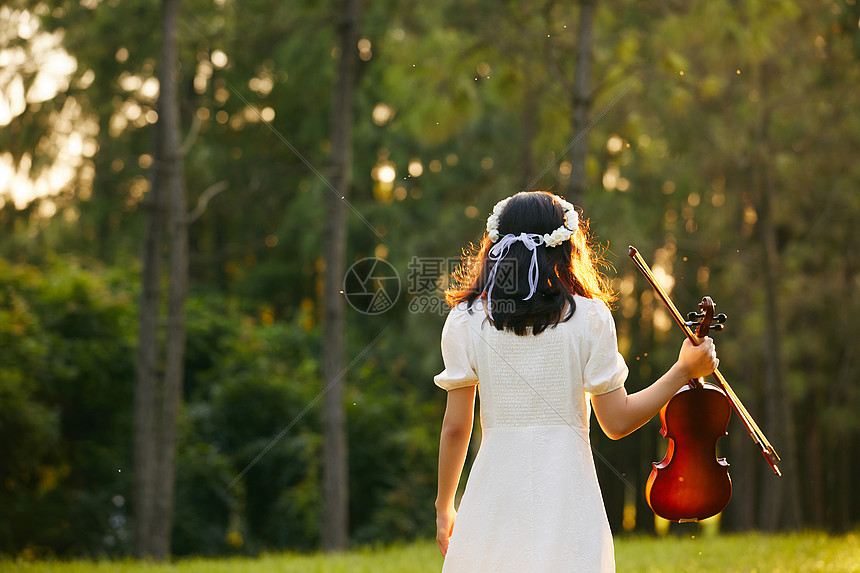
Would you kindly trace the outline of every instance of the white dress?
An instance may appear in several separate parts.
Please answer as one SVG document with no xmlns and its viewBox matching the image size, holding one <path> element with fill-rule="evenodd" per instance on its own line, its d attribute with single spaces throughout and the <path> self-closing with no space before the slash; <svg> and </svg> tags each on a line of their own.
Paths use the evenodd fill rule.
<svg viewBox="0 0 860 573">
<path fill-rule="evenodd" d="M 608 307 L 601 301 L 577 296 L 574 317 L 536 336 L 496 330 L 489 322 L 480 301 L 468 312 L 463 303 L 449 312 L 442 334 L 442 351 L 445 370 L 435 377 L 435 384 L 447 390 L 479 384 L 482 443 L 466 483 L 442 573 L 515 572 L 614 572 L 613 543 L 597 479 L 589 438 L 590 402 L 586 394 L 602 394 L 622 387 L 628 370 L 617 348 L 615 326 Z"/>
</svg>

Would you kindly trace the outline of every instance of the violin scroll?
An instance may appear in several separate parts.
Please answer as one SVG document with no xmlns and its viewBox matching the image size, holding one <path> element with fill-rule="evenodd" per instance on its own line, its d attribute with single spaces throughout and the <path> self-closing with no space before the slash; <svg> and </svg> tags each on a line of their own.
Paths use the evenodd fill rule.
<svg viewBox="0 0 860 573">
<path fill-rule="evenodd" d="M 705 311 L 696 312 L 694 311 L 687 313 L 685 325 L 691 328 L 698 328 L 700 323 L 705 316 Z M 712 322 L 717 324 L 709 324 L 709 330 L 717 332 L 724 330 L 727 317 L 726 313 L 720 313 L 712 317 Z M 701 337 L 703 334 L 696 334 Z M 703 304 L 699 304 L 700 308 Z M 704 304 L 705 299 L 703 299 Z"/>
<path fill-rule="evenodd" d="M 696 331 L 696 335 L 700 338 L 707 336 L 714 318 L 715 312 L 715 305 L 710 297 L 706 295 L 698 305 L 701 312 L 696 314 L 698 321 Z"/>
</svg>

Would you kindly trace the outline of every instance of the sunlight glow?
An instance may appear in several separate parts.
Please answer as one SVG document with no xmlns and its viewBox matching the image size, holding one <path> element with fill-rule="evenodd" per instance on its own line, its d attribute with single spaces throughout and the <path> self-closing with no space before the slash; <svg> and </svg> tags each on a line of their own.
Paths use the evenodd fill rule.
<svg viewBox="0 0 860 573">
<path fill-rule="evenodd" d="M 634 503 L 625 503 L 623 510 L 622 528 L 626 531 L 631 531 L 635 528 L 636 522 L 636 507 Z"/>
<path fill-rule="evenodd" d="M 83 109 L 74 96 L 68 96 L 59 110 L 49 112 L 48 122 L 53 128 L 41 137 L 33 150 L 23 152 L 17 162 L 11 152 L 0 153 L 0 196 L 4 203 L 10 198 L 17 209 L 23 209 L 34 200 L 42 199 L 36 212 L 39 217 L 48 218 L 57 214 L 58 204 L 45 198 L 74 190 L 82 198 L 90 197 L 92 190 L 92 164 L 90 160 L 98 151 L 96 136 L 100 129 L 95 118 L 83 116 Z M 41 29 L 38 17 L 25 10 L 14 10 L 4 5 L 0 10 L 0 127 L 11 124 L 32 105 L 36 111 L 40 103 L 54 99 L 57 94 L 68 90 L 72 75 L 77 71 L 78 63 L 62 46 L 63 30 L 48 32 Z M 96 79 L 92 70 L 88 70 L 79 78 L 78 87 L 85 89 Z M 34 163 L 34 153 L 40 160 Z"/>
<path fill-rule="evenodd" d="M 558 168 L 560 176 L 564 179 L 568 179 L 572 171 L 572 165 L 569 161 L 565 160 L 560 163 Z"/>
<path fill-rule="evenodd" d="M 140 76 L 131 74 L 127 71 L 123 71 L 118 78 L 118 82 L 121 88 L 126 91 L 135 91 L 141 87 L 143 82 L 142 78 Z"/>
<path fill-rule="evenodd" d="M 17 209 L 23 209 L 34 200 L 55 195 L 67 190 L 75 181 L 75 176 L 81 168 L 90 163 L 89 159 L 99 150 L 95 138 L 98 132 L 98 123 L 92 118 L 81 118 L 82 110 L 74 97 L 68 97 L 61 111 L 52 113 L 54 130 L 42 137 L 37 147 L 37 152 L 54 156 L 54 161 L 38 170 L 33 170 L 33 156 L 29 153 L 24 153 L 16 166 L 11 152 L 0 154 L 0 196 L 9 196 Z M 83 198 L 91 193 L 91 180 L 81 176 L 76 187 L 79 197 Z M 39 211 L 44 215 L 45 211 Z"/>
<path fill-rule="evenodd" d="M 661 266 L 659 265 L 654 265 L 653 270 L 654 276 L 667 293 L 671 293 L 674 286 L 674 277 Z"/>
<path fill-rule="evenodd" d="M 150 77 L 145 80 L 139 90 L 140 95 L 154 103 L 157 99 L 159 92 L 159 83 L 158 79 L 154 77 Z"/>
<path fill-rule="evenodd" d="M 743 215 L 743 220 L 746 224 L 751 226 L 755 224 L 758 220 L 758 216 L 755 208 L 751 205 L 745 205 Z"/>
<path fill-rule="evenodd" d="M 274 84 L 272 77 L 267 75 L 260 77 L 254 77 L 249 80 L 249 88 L 256 92 L 261 97 L 265 97 L 272 91 Z"/>
<path fill-rule="evenodd" d="M 59 92 L 68 89 L 71 75 L 77 68 L 77 61 L 62 48 L 63 30 L 58 30 L 51 33 L 40 31 L 38 18 L 25 11 L 12 11 L 5 5 L 0 10 L 0 19 L 5 25 L 6 31 L 1 35 L 4 45 L 0 45 L 0 127 L 7 125 L 16 117 L 24 112 L 28 103 L 38 103 L 50 100 Z M 18 39 L 29 40 L 24 46 L 14 45 L 16 34 Z M 29 89 L 25 90 L 24 77 L 29 78 Z"/>
<path fill-rule="evenodd" d="M 608 191 L 612 191 L 616 189 L 618 184 L 618 180 L 620 176 L 620 171 L 617 165 L 611 164 L 607 168 L 603 176 L 602 181 L 604 188 Z"/>
<path fill-rule="evenodd" d="M 423 166 L 420 160 L 418 158 L 410 160 L 408 167 L 408 172 L 410 176 L 415 177 L 419 177 L 423 172 Z"/>
<path fill-rule="evenodd" d="M 387 155 L 387 150 L 381 156 L 378 162 L 371 170 L 371 176 L 375 183 L 373 187 L 374 196 L 380 201 L 384 203 L 390 203 L 394 198 L 394 182 L 397 176 L 395 165 L 386 159 Z"/>
<path fill-rule="evenodd" d="M 374 123 L 378 126 L 382 126 L 389 122 L 394 117 L 394 109 L 386 104 L 381 102 L 376 104 L 372 112 L 372 118 Z"/>
<path fill-rule="evenodd" d="M 385 183 L 391 183 L 395 180 L 396 176 L 396 171 L 392 163 L 386 163 L 381 165 L 377 169 L 377 178 L 380 182 Z"/>
<path fill-rule="evenodd" d="M 620 136 L 616 135 L 612 135 L 608 140 L 606 146 L 608 152 L 612 154 L 616 154 L 620 152 L 624 145 L 624 141 Z"/>
<path fill-rule="evenodd" d="M 369 39 L 365 38 L 361 38 L 358 42 L 357 46 L 359 50 L 359 56 L 362 61 L 369 61 L 372 57 L 371 43 Z"/>
<path fill-rule="evenodd" d="M 662 332 L 669 332 L 672 328 L 673 322 L 667 311 L 661 307 L 655 309 L 653 316 L 653 325 L 656 330 Z"/>
<path fill-rule="evenodd" d="M 212 65 L 216 68 L 220 69 L 225 67 L 228 65 L 229 61 L 228 57 L 224 51 L 217 49 L 212 51 L 210 58 Z"/>
<path fill-rule="evenodd" d="M 212 63 L 205 59 L 201 59 L 198 63 L 195 75 L 193 79 L 193 85 L 196 93 L 201 94 L 205 93 L 208 85 L 208 82 L 212 75 L 213 69 Z"/>
<path fill-rule="evenodd" d="M 697 271 L 697 285 L 703 290 L 707 289 L 710 276 L 710 269 L 705 266 L 701 266 Z"/>
<path fill-rule="evenodd" d="M 271 107 L 266 107 L 261 110 L 260 114 L 263 120 L 267 122 L 273 121 L 275 117 L 275 110 Z"/>
</svg>

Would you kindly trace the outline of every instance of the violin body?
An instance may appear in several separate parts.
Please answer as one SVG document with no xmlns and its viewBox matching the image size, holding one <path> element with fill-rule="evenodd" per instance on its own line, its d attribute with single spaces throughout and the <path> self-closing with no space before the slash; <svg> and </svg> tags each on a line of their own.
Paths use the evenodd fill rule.
<svg viewBox="0 0 860 573">
<path fill-rule="evenodd" d="M 654 464 L 646 485 L 646 499 L 655 514 L 668 520 L 679 522 L 701 520 L 717 514 L 727 506 L 732 494 L 732 485 L 728 471 L 729 465 L 724 458 L 716 458 L 717 440 L 726 435 L 731 413 L 731 406 L 723 390 L 715 385 L 699 381 L 692 381 L 676 393 L 660 411 L 662 427 L 661 434 L 670 441 L 663 461 Z"/>
</svg>

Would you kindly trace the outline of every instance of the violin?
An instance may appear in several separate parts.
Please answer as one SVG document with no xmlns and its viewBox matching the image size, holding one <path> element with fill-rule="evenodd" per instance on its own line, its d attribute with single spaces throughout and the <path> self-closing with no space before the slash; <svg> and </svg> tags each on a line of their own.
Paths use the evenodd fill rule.
<svg viewBox="0 0 860 573">
<path fill-rule="evenodd" d="M 716 458 L 716 442 L 725 435 L 733 409 L 776 476 L 781 476 L 779 456 L 718 369 L 711 374 L 718 384 L 705 383 L 702 379 L 690 381 L 675 394 L 661 410 L 661 434 L 669 440 L 667 454 L 661 462 L 655 463 L 646 485 L 646 499 L 656 515 L 672 521 L 697 521 L 717 514 L 725 508 L 731 497 L 731 481 L 728 472 L 729 465 L 724 458 Z M 628 252 L 630 257 L 649 282 L 690 341 L 697 346 L 710 330 L 721 331 L 726 318 L 722 313 L 716 317 L 717 324 L 712 326 L 715 306 L 709 296 L 699 305 L 701 313 L 690 313 L 688 321 L 683 318 L 636 249 L 631 246 Z M 697 326 L 695 334 L 691 326 Z"/>
<path fill-rule="evenodd" d="M 667 453 L 661 462 L 655 463 L 646 484 L 646 499 L 654 513 L 668 520 L 680 522 L 695 521 L 716 515 L 726 507 L 732 495 L 732 484 L 725 458 L 715 458 L 717 441 L 728 434 L 727 430 L 732 410 L 724 391 L 700 378 L 691 380 L 674 395 L 660 411 L 661 435 L 669 440 Z M 695 335 L 700 338 L 707 335 L 714 316 L 714 305 L 710 297 L 705 297 L 698 307 L 702 310 Z"/>
</svg>

